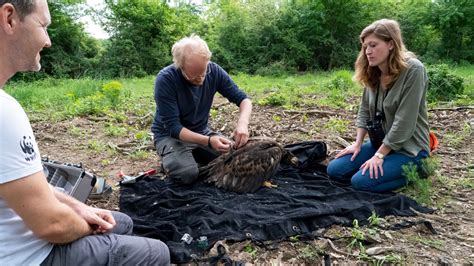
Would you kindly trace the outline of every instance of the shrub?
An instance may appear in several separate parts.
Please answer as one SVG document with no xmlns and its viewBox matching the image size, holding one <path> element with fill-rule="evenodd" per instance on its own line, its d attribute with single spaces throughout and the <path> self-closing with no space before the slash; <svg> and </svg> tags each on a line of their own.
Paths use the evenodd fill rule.
<svg viewBox="0 0 474 266">
<path fill-rule="evenodd" d="M 255 74 L 263 76 L 282 76 L 286 75 L 291 72 L 287 66 L 281 61 L 279 61 L 270 64 L 266 66 L 261 67 L 256 70 Z"/>
<path fill-rule="evenodd" d="M 105 96 L 110 102 L 112 105 L 112 107 L 116 107 L 120 102 L 120 98 L 122 90 L 123 90 L 123 86 L 120 82 L 116 81 L 112 81 L 107 83 L 102 86 L 102 91 Z"/>
<path fill-rule="evenodd" d="M 277 106 L 281 106 L 285 105 L 288 101 L 287 96 L 281 93 L 273 93 L 271 94 L 260 101 L 259 100 L 259 104 L 264 105 Z"/>
<path fill-rule="evenodd" d="M 331 90 L 337 90 L 346 91 L 350 90 L 355 87 L 354 86 L 354 82 L 352 80 L 352 76 L 350 72 L 346 70 L 339 70 L 341 71 L 337 71 L 331 76 L 333 76 L 331 80 L 330 80 L 328 84 L 328 88 Z"/>
<path fill-rule="evenodd" d="M 441 64 L 428 67 L 429 84 L 428 93 L 428 98 L 427 96 L 429 102 L 446 101 L 450 101 L 456 99 L 456 96 L 463 93 L 464 85 L 463 78 L 455 74 L 450 70 L 446 64 Z"/>
</svg>

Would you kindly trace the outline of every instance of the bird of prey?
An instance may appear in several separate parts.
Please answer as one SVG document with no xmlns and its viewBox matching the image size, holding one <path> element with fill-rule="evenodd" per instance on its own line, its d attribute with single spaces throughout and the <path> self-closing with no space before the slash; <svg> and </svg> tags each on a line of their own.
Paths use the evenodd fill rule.
<svg viewBox="0 0 474 266">
<path fill-rule="evenodd" d="M 230 191 L 241 193 L 245 193 L 254 192 L 263 185 L 268 186 L 272 185 L 267 181 L 275 174 L 282 159 L 293 163 L 297 163 L 297 158 L 287 151 L 279 144 L 274 140 L 269 138 L 255 137 L 249 139 L 248 143 L 244 146 L 240 148 L 221 155 L 212 161 L 207 165 L 200 168 L 200 176 L 206 178 L 204 182 L 213 183 L 218 187 Z"/>
</svg>

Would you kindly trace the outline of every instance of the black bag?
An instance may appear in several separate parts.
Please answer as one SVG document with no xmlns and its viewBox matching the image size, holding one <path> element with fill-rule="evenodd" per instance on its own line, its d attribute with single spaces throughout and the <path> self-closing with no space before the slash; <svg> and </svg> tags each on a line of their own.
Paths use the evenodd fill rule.
<svg viewBox="0 0 474 266">
<path fill-rule="evenodd" d="M 321 167 L 321 163 L 327 156 L 327 147 L 326 143 L 319 141 L 303 141 L 305 142 L 300 142 L 292 144 L 285 145 L 284 148 L 293 155 L 298 158 L 298 163 L 297 167 L 301 169 L 309 168 L 318 169 Z"/>
</svg>

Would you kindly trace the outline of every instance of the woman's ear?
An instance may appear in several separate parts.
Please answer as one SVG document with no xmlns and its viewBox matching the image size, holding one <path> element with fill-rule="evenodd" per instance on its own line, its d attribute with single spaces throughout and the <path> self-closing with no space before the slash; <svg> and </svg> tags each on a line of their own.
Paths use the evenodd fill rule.
<svg viewBox="0 0 474 266">
<path fill-rule="evenodd" d="M 3 4 L 0 8 L 0 28 L 8 35 L 12 34 L 13 32 L 14 27 L 17 25 L 19 18 L 14 6 L 9 3 L 5 3 L 7 4 Z"/>
<path fill-rule="evenodd" d="M 388 47 L 391 52 L 394 48 L 394 44 L 393 40 L 390 40 L 388 43 Z"/>
</svg>

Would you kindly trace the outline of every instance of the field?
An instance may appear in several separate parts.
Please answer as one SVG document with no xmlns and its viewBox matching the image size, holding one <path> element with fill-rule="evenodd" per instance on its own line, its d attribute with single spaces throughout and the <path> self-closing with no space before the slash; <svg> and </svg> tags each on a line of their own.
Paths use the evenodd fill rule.
<svg viewBox="0 0 474 266">
<path fill-rule="evenodd" d="M 430 103 L 429 115 L 431 127 L 440 140 L 440 147 L 433 157 L 434 171 L 429 184 L 408 187 L 400 191 L 435 209 L 435 214 L 423 217 L 409 217 L 410 221 L 429 220 L 439 234 L 433 234 L 421 225 L 397 231 L 383 231 L 373 225 L 357 227 L 346 227 L 334 226 L 325 230 L 323 235 L 328 238 L 338 238 L 332 248 L 325 238 L 307 242 L 293 238 L 279 244 L 279 248 L 275 250 L 266 250 L 250 242 L 229 245 L 232 257 L 237 260 L 258 263 L 268 262 L 305 263 L 322 262 L 320 254 L 323 249 L 330 254 L 333 262 L 349 262 L 438 263 L 444 262 L 457 264 L 474 262 L 474 197 L 473 136 L 474 118 L 472 109 L 474 105 L 474 66 L 453 68 L 454 72 L 463 77 L 465 84 L 464 92 L 452 101 Z M 84 167 L 100 177 L 105 177 L 115 190 L 111 197 L 103 200 L 89 201 L 92 205 L 118 210 L 118 178 L 116 174 L 120 171 L 130 175 L 153 168 L 159 169 L 159 161 L 151 142 L 150 128 L 154 113 L 153 84 L 154 76 L 140 79 L 106 80 L 58 80 L 52 79 L 28 83 L 18 82 L 9 84 L 5 89 L 21 102 L 29 116 L 43 157 L 65 162 L 83 163 Z M 326 72 L 280 77 L 264 77 L 239 74 L 232 76 L 237 84 L 251 96 L 254 106 L 250 127 L 251 135 L 272 136 L 283 144 L 312 139 L 325 141 L 330 147 L 329 161 L 347 142 L 355 141 L 355 120 L 362 89 L 351 81 L 352 72 L 341 70 L 330 73 Z M 221 97 L 216 97 L 210 117 L 212 128 L 230 137 L 237 118 L 238 109 Z M 376 238 L 377 244 L 364 246 L 351 250 L 347 247 L 350 243 L 359 239 L 360 235 Z M 364 249 L 374 246 L 391 247 L 382 254 L 373 256 L 367 255 Z M 400 217 L 386 217 L 384 221 L 374 216 L 373 221 L 388 223 L 400 222 Z"/>
</svg>

